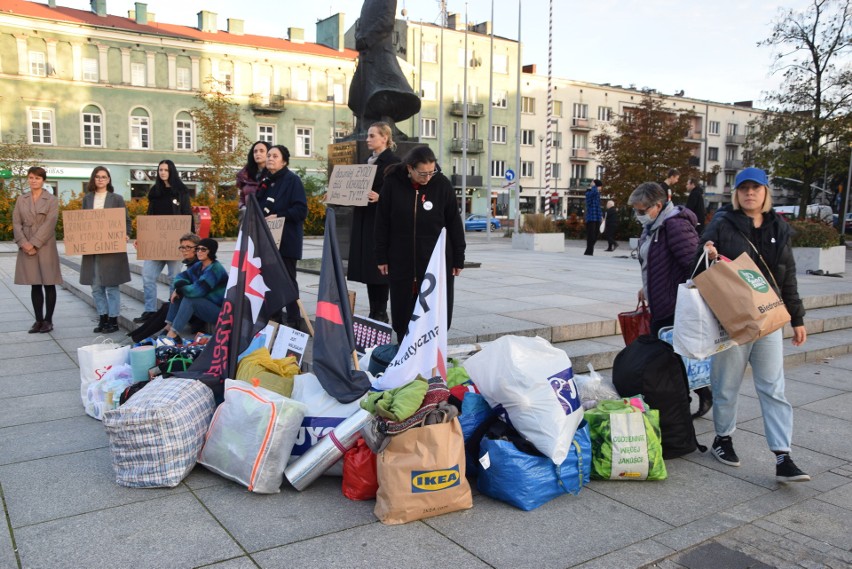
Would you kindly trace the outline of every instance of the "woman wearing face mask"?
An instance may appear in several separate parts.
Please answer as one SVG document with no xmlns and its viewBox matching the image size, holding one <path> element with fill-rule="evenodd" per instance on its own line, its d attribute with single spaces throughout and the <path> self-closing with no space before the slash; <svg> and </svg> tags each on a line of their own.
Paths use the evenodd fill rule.
<svg viewBox="0 0 852 569">
<path fill-rule="evenodd" d="M 347 280 L 365 283 L 367 287 L 370 308 L 369 317 L 373 319 L 388 322 L 389 318 L 387 312 L 389 293 L 387 277 L 379 273 L 374 253 L 374 230 L 376 214 L 384 180 L 385 171 L 388 166 L 399 162 L 400 158 L 393 153 L 396 147 L 392 137 L 392 131 L 389 125 L 383 122 L 376 122 L 369 126 L 366 143 L 372 153 L 366 163 L 377 166 L 377 171 L 374 178 L 367 206 L 354 207 L 348 264 Z"/>
<path fill-rule="evenodd" d="M 303 234 L 303 227 L 307 214 L 307 197 L 300 177 L 288 168 L 290 154 L 288 149 L 281 145 L 274 145 L 268 150 L 266 165 L 257 192 L 257 200 L 266 219 L 282 217 L 286 219 L 279 250 L 284 265 L 298 290 L 296 279 L 296 261 L 302 258 Z M 286 322 L 289 327 L 299 330 L 302 319 L 297 301 L 286 305 Z"/>
<path fill-rule="evenodd" d="M 262 172 L 266 165 L 267 155 L 270 145 L 264 141 L 257 141 L 250 149 L 245 167 L 236 174 L 236 185 L 239 190 L 239 207 L 241 216 L 246 206 L 246 202 L 247 196 L 256 194 L 258 185 Z"/>
<path fill-rule="evenodd" d="M 666 191 L 658 183 L 648 182 L 640 185 L 632 193 L 628 201 L 643 228 L 638 247 L 638 256 L 641 266 L 643 285 L 638 294 L 640 300 L 647 300 L 651 315 L 651 334 L 656 338 L 661 328 L 673 325 L 678 285 L 684 282 L 692 275 L 694 253 L 699 239 L 696 229 L 696 217 L 691 211 L 681 206 L 676 206 L 668 200 Z M 712 406 L 712 393 L 709 387 L 702 387 L 695 391 L 699 398 L 699 407 L 693 418 L 704 416 Z"/>
</svg>

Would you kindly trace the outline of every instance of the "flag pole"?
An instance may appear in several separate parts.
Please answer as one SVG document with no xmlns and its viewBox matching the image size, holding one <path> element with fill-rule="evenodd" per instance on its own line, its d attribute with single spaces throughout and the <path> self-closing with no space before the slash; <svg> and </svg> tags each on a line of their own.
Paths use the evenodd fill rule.
<svg viewBox="0 0 852 569">
<path fill-rule="evenodd" d="M 308 330 L 309 335 L 312 337 L 314 336 L 314 330 L 307 313 L 300 298 L 296 300 L 299 308 L 300 314 L 305 322 Z"/>
<path fill-rule="evenodd" d="M 356 371 L 360 371 L 360 368 L 359 359 L 357 355 L 357 351 L 353 349 L 352 354 L 354 368 Z"/>
</svg>

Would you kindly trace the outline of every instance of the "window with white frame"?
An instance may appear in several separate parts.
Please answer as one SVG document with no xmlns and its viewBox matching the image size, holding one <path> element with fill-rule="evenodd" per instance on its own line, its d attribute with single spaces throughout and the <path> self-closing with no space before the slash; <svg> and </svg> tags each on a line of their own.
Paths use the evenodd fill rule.
<svg viewBox="0 0 852 569">
<path fill-rule="evenodd" d="M 423 62 L 433 63 L 437 63 L 437 52 L 438 54 L 437 44 L 432 42 L 424 42 L 422 45 L 422 58 Z"/>
<path fill-rule="evenodd" d="M 503 178 L 505 176 L 506 166 L 504 160 L 492 160 L 491 165 L 491 177 L 499 178 Z"/>
<path fill-rule="evenodd" d="M 437 100 L 437 84 L 435 81 L 423 80 L 421 82 L 421 95 L 423 100 L 427 100 L 432 101 Z"/>
<path fill-rule="evenodd" d="M 145 63 L 131 63 L 131 85 L 136 86 L 145 86 L 146 82 L 146 67 Z"/>
<path fill-rule="evenodd" d="M 708 147 L 708 161 L 718 161 L 719 157 L 719 151 L 718 147 Z"/>
<path fill-rule="evenodd" d="M 257 138 L 259 141 L 263 141 L 269 143 L 270 145 L 274 144 L 275 139 L 276 127 L 275 125 L 267 124 L 258 124 Z"/>
<path fill-rule="evenodd" d="M 562 101 L 554 100 L 553 103 L 553 116 L 560 117 L 564 116 L 563 115 L 563 106 Z"/>
<path fill-rule="evenodd" d="M 310 157 L 312 154 L 312 149 L 313 129 L 309 127 L 296 126 L 296 144 L 295 155 L 299 157 Z"/>
<path fill-rule="evenodd" d="M 561 179 L 561 163 L 555 162 L 554 161 L 551 165 L 551 177 L 555 179 Z"/>
<path fill-rule="evenodd" d="M 709 121 L 708 126 L 708 131 L 710 135 L 719 135 L 720 133 L 720 122 L 718 121 Z"/>
<path fill-rule="evenodd" d="M 29 113 L 30 117 L 30 141 L 32 144 L 45 145 L 49 145 L 53 144 L 53 109 L 30 109 Z"/>
<path fill-rule="evenodd" d="M 521 177 L 530 178 L 534 177 L 534 161 L 521 161 Z"/>
<path fill-rule="evenodd" d="M 507 108 L 507 102 L 508 94 L 506 90 L 495 90 L 493 93 L 492 103 L 492 107 L 497 108 Z"/>
<path fill-rule="evenodd" d="M 187 67 L 178 67 L 176 70 L 176 88 L 180 90 L 191 90 L 191 69 Z"/>
<path fill-rule="evenodd" d="M 525 114 L 535 114 L 535 97 L 529 97 L 523 96 L 521 102 L 521 112 Z"/>
<path fill-rule="evenodd" d="M 476 176 L 478 172 L 478 160 L 475 158 L 467 158 L 467 169 L 468 175 Z"/>
<path fill-rule="evenodd" d="M 505 54 L 494 54 L 493 59 L 493 64 L 494 72 L 502 74 L 508 74 L 508 56 Z"/>
<path fill-rule="evenodd" d="M 584 119 L 588 118 L 588 105 L 581 103 L 573 103 L 573 113 L 572 118 L 580 118 Z"/>
<path fill-rule="evenodd" d="M 553 132 L 552 137 L 552 147 L 555 148 L 562 148 L 562 133 L 560 132 Z"/>
<path fill-rule="evenodd" d="M 725 176 L 725 186 L 729 189 L 733 187 L 735 182 L 735 174 L 733 173 L 726 173 Z"/>
<path fill-rule="evenodd" d="M 175 123 L 175 149 L 189 151 L 193 149 L 193 123 L 191 115 L 188 112 L 184 111 L 177 115 Z"/>
<path fill-rule="evenodd" d="M 738 133 L 738 124 L 736 123 L 728 123 L 727 126 L 727 135 L 730 136 L 736 136 Z"/>
<path fill-rule="evenodd" d="M 491 141 L 495 143 L 504 144 L 506 143 L 507 127 L 506 125 L 492 125 L 491 136 Z"/>
<path fill-rule="evenodd" d="M 437 120 L 433 118 L 422 118 L 421 121 L 420 136 L 424 138 L 436 138 L 436 128 Z"/>
<path fill-rule="evenodd" d="M 459 173 L 460 158 L 457 157 L 453 157 L 451 163 L 451 173 L 454 175 Z"/>
<path fill-rule="evenodd" d="M 37 51 L 29 51 L 29 58 L 30 74 L 34 76 L 39 76 L 43 77 L 47 75 L 47 69 L 45 53 Z"/>
<path fill-rule="evenodd" d="M 586 164 L 572 164 L 571 169 L 571 178 L 576 179 L 581 179 L 586 178 Z"/>
<path fill-rule="evenodd" d="M 612 107 L 598 106 L 598 115 L 597 117 L 599 121 L 606 122 L 610 122 L 612 118 Z"/>
<path fill-rule="evenodd" d="M 587 139 L 587 134 L 572 134 L 572 149 L 586 149 L 588 144 Z"/>
<path fill-rule="evenodd" d="M 535 142 L 535 131 L 531 129 L 521 129 L 521 146 L 534 146 Z"/>
<path fill-rule="evenodd" d="M 728 161 L 732 161 L 737 160 L 737 146 L 727 146 L 726 149 L 726 160 Z"/>
<path fill-rule="evenodd" d="M 600 135 L 596 137 L 595 136 L 594 140 L 597 151 L 604 151 L 610 149 L 611 145 L 611 137 L 604 135 Z"/>
<path fill-rule="evenodd" d="M 595 177 L 598 179 L 603 179 L 604 177 L 605 171 L 605 167 L 600 165 L 599 164 L 596 168 L 596 173 Z"/>
<path fill-rule="evenodd" d="M 84 81 L 92 82 L 96 82 L 99 80 L 98 65 L 98 58 L 82 58 L 82 76 Z"/>
<path fill-rule="evenodd" d="M 83 110 L 81 114 L 82 140 L 82 146 L 89 147 L 101 147 L 103 144 L 103 117 L 100 109 L 93 105 L 88 105 Z"/>
<path fill-rule="evenodd" d="M 756 129 L 755 125 L 747 124 L 744 128 L 744 133 L 746 136 L 750 136 L 756 133 Z"/>
<path fill-rule="evenodd" d="M 150 118 L 146 110 L 139 108 L 134 108 L 131 114 L 130 121 L 130 137 L 129 144 L 131 149 L 141 149 L 145 150 L 150 149 L 151 140 L 150 137 Z"/>
</svg>

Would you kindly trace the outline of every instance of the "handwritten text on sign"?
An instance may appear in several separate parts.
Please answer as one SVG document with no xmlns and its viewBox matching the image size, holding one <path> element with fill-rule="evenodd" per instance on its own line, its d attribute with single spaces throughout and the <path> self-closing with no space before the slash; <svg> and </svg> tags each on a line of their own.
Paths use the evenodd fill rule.
<svg viewBox="0 0 852 569">
<path fill-rule="evenodd" d="M 282 241 L 283 230 L 285 222 L 285 218 L 281 217 L 266 220 L 275 243 L 275 247 L 280 247 L 281 239 Z"/>
<path fill-rule="evenodd" d="M 106 208 L 94 210 L 71 210 L 63 212 L 64 242 L 66 255 L 84 255 L 126 252 L 126 210 L 122 208 Z"/>
<path fill-rule="evenodd" d="M 180 242 L 180 237 L 189 232 L 191 227 L 191 215 L 141 215 L 136 218 L 137 226 L 137 260 L 163 260 L 168 261 L 183 259 L 178 248 Z"/>
<path fill-rule="evenodd" d="M 327 199 L 327 203 L 338 205 L 367 206 L 368 202 L 368 195 L 378 167 L 374 165 L 336 165 L 329 180 Z"/>
</svg>

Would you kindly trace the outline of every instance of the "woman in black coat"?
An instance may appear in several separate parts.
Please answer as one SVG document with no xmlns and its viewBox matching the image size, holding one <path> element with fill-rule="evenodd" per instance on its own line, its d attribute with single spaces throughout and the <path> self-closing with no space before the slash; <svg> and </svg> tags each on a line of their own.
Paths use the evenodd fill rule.
<svg viewBox="0 0 852 569">
<path fill-rule="evenodd" d="M 367 136 L 367 146 L 373 153 L 366 162 L 378 167 L 368 197 L 368 205 L 354 208 L 348 262 L 347 280 L 366 283 L 370 307 L 369 318 L 385 322 L 389 321 L 387 310 L 389 290 L 387 277 L 379 273 L 375 256 L 374 239 L 375 220 L 386 168 L 392 164 L 400 162 L 399 157 L 392 153 L 396 146 L 392 139 L 392 128 L 386 122 L 376 122 L 370 126 Z"/>
<path fill-rule="evenodd" d="M 302 258 L 303 236 L 303 227 L 308 213 L 306 193 L 300 177 L 288 168 L 290 154 L 288 149 L 281 145 L 274 145 L 268 150 L 266 166 L 259 183 L 256 196 L 266 220 L 281 217 L 286 219 L 279 250 L 283 263 L 297 290 L 296 273 L 296 261 Z M 287 326 L 298 330 L 302 319 L 298 304 L 295 300 L 286 306 L 286 314 Z"/>
<path fill-rule="evenodd" d="M 375 251 L 379 272 L 389 278 L 392 325 L 399 342 L 405 336 L 414 307 L 414 303 L 433 251 L 442 229 L 447 228 L 446 256 L 447 276 L 447 329 L 451 325 L 453 302 L 453 279 L 460 274 L 464 265 L 465 237 L 454 190 L 451 182 L 439 171 L 433 151 L 428 146 L 418 146 L 411 150 L 401 163 L 388 167 L 376 218 L 375 231 Z"/>
<path fill-rule="evenodd" d="M 608 247 L 605 251 L 609 252 L 614 251 L 618 246 L 615 236 L 619 225 L 618 212 L 613 200 L 609 200 L 606 204 L 604 236 L 608 243 Z"/>
</svg>

